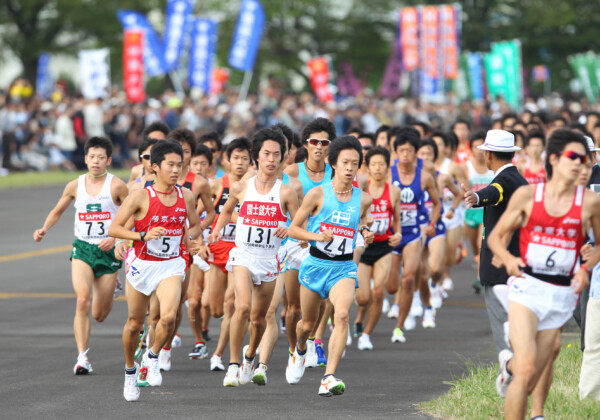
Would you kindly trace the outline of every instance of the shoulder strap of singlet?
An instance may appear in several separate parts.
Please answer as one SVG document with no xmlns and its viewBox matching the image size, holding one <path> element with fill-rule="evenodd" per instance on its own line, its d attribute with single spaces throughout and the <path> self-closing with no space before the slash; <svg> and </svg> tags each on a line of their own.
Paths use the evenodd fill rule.
<svg viewBox="0 0 600 420">
<path fill-rule="evenodd" d="M 584 187 L 581 186 L 577 186 L 577 188 L 575 198 L 575 202 L 574 200 L 575 205 L 581 207 L 583 202 L 584 191 Z"/>
<path fill-rule="evenodd" d="M 223 181 L 222 182 L 222 188 L 228 188 L 230 187 L 229 182 L 229 175 L 227 174 L 222 177 Z"/>
<path fill-rule="evenodd" d="M 177 190 L 179 198 L 184 198 L 182 189 L 180 188 L 182 187 L 176 186 L 175 187 Z"/>
<path fill-rule="evenodd" d="M 392 181 L 398 181 L 398 183 L 401 183 L 400 180 L 398 172 L 398 169 L 396 165 L 394 165 L 391 167 Z"/>
<path fill-rule="evenodd" d="M 543 198 L 543 194 L 545 186 L 545 183 L 538 183 L 536 186 L 535 194 L 534 199 L 535 202 L 542 202 Z"/>
<path fill-rule="evenodd" d="M 152 185 L 146 187 L 150 196 L 150 197 L 154 198 L 156 197 L 156 193 Z"/>
</svg>

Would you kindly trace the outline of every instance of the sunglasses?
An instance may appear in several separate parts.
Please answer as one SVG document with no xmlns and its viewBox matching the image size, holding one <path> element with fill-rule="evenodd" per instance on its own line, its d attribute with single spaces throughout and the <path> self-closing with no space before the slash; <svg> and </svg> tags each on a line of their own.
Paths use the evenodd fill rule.
<svg viewBox="0 0 600 420">
<path fill-rule="evenodd" d="M 309 138 L 308 140 L 307 138 L 307 142 L 312 145 L 315 146 L 321 145 L 322 147 L 326 147 L 330 144 L 330 140 L 324 139 Z"/>
<path fill-rule="evenodd" d="M 140 158 L 145 160 L 149 160 L 151 156 L 148 152 L 148 154 L 144 154 L 140 155 Z"/>
<path fill-rule="evenodd" d="M 574 161 L 574 160 L 579 159 L 582 164 L 586 164 L 588 161 L 588 156 L 584 154 L 585 155 L 581 155 L 573 151 L 567 150 L 562 153 L 562 156 Z"/>
<path fill-rule="evenodd" d="M 214 148 L 216 149 L 208 149 L 212 152 L 211 153 L 215 154 L 214 153 L 218 152 L 218 149 Z"/>
</svg>

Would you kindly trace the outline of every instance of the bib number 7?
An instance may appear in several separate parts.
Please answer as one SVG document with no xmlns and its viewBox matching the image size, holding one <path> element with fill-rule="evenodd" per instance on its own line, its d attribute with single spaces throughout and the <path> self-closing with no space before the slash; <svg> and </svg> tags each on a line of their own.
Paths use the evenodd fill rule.
<svg viewBox="0 0 600 420">
<path fill-rule="evenodd" d="M 98 222 L 85 222 L 88 228 L 87 233 L 88 237 L 92 236 L 92 228 L 94 227 L 94 224 L 96 224 L 99 231 L 96 231 L 96 228 L 94 228 L 94 234 L 93 236 L 104 236 L 106 232 L 104 226 L 104 222 L 100 221 Z"/>
</svg>

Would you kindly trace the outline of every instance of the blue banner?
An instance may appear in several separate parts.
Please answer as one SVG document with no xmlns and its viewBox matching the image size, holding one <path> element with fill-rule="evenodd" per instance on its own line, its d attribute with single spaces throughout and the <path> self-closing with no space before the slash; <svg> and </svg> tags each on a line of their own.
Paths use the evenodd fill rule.
<svg viewBox="0 0 600 420">
<path fill-rule="evenodd" d="M 36 84 L 36 91 L 38 96 L 46 98 L 50 97 L 52 93 L 53 89 L 53 81 L 51 76 L 49 72 L 49 68 L 50 54 L 46 53 L 41 53 L 38 59 L 38 62 Z"/>
<path fill-rule="evenodd" d="M 482 63 L 482 59 L 480 53 L 471 53 L 467 55 L 468 78 L 471 94 L 472 99 L 479 100 L 483 100 L 484 95 L 483 92 L 483 84 Z"/>
<path fill-rule="evenodd" d="M 164 61 L 168 72 L 176 69 L 180 58 L 189 26 L 192 10 L 192 4 L 191 0 L 168 0 L 166 7 L 166 22 L 165 31 L 163 35 Z"/>
<path fill-rule="evenodd" d="M 210 91 L 210 87 L 213 58 L 216 50 L 217 32 L 217 23 L 211 19 L 203 18 L 197 18 L 192 21 L 192 36 L 190 52 L 188 78 L 189 87 L 199 87 L 207 95 Z"/>
<path fill-rule="evenodd" d="M 144 31 L 144 49 L 143 53 L 145 72 L 148 76 L 152 77 L 162 75 L 167 72 L 164 60 L 164 56 L 162 44 L 153 27 L 144 15 L 136 11 L 122 10 L 118 10 L 117 15 L 120 22 L 124 29 L 140 29 Z"/>
<path fill-rule="evenodd" d="M 232 42 L 228 60 L 230 66 L 244 72 L 252 71 L 260 44 L 262 33 L 266 20 L 264 10 L 259 0 L 243 0 Z"/>
</svg>

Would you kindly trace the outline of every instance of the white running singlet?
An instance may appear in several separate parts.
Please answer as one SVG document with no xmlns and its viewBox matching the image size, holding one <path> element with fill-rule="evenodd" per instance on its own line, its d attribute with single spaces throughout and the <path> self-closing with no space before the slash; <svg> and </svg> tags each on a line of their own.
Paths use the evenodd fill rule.
<svg viewBox="0 0 600 420">
<path fill-rule="evenodd" d="M 113 174 L 107 173 L 105 181 L 98 195 L 94 196 L 89 195 L 86 189 L 86 174 L 79 176 L 78 181 L 77 194 L 74 206 L 76 210 L 74 229 L 75 238 L 91 244 L 97 245 L 104 239 L 109 238 L 108 229 L 116 214 L 118 207 L 114 202 L 111 193 L 111 183 L 113 178 Z"/>
</svg>

